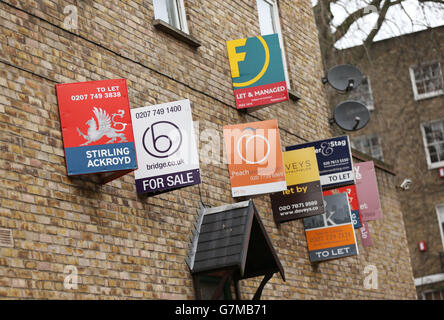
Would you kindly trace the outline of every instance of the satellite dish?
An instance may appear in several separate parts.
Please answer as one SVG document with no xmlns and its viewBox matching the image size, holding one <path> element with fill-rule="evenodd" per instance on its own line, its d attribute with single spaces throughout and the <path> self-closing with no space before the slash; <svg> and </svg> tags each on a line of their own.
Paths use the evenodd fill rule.
<svg viewBox="0 0 444 320">
<path fill-rule="evenodd" d="M 334 120 L 338 126 L 344 130 L 349 131 L 356 131 L 361 129 L 366 126 L 370 119 L 370 113 L 367 107 L 363 104 L 359 102 L 348 100 L 350 101 L 345 101 L 336 106 L 334 112 Z"/>
<path fill-rule="evenodd" d="M 363 75 L 359 69 L 351 65 L 347 64 L 342 64 L 344 65 L 339 65 L 335 66 L 328 71 L 326 77 L 322 79 L 324 84 L 328 82 L 334 89 L 341 91 L 350 91 L 359 86 L 362 80 Z"/>
</svg>

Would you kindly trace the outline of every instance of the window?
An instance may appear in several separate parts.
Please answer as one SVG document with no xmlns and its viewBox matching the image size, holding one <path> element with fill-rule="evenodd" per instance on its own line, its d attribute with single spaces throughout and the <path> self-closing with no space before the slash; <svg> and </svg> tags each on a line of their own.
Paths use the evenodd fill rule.
<svg viewBox="0 0 444 320">
<path fill-rule="evenodd" d="M 443 247 L 444 249 L 444 204 L 441 204 L 436 207 L 437 214 L 438 218 L 439 228 L 440 230 Z"/>
<path fill-rule="evenodd" d="M 363 78 L 360 85 L 355 89 L 351 91 L 349 97 L 353 100 L 355 100 L 364 104 L 370 110 L 374 110 L 374 105 L 372 92 L 370 83 L 370 79 L 367 77 L 363 77 Z"/>
<path fill-rule="evenodd" d="M 421 126 L 425 148 L 426 157 L 429 169 L 433 169 L 441 167 L 444 167 L 444 119 L 435 121 L 424 124 Z"/>
<path fill-rule="evenodd" d="M 275 2 L 267 0 L 258 0 L 257 3 L 258 6 L 259 20 L 261 35 L 265 35 L 272 34 L 280 32 L 279 31 L 276 24 L 276 18 L 274 10 Z"/>
<path fill-rule="evenodd" d="M 276 0 L 257 0 L 259 23 L 261 35 L 275 34 L 276 32 L 278 35 L 282 54 L 282 58 L 287 88 L 290 89 L 290 86 L 284 49 L 282 36 L 279 19 L 279 15 L 278 8 Z"/>
<path fill-rule="evenodd" d="M 383 161 L 383 156 L 381 143 L 380 139 L 378 135 L 367 135 L 365 136 L 360 136 L 352 138 L 352 139 L 351 143 L 353 148 L 357 149 L 359 151 L 371 156 L 376 159 Z"/>
<path fill-rule="evenodd" d="M 186 17 L 183 0 L 153 0 L 154 7 L 154 11 L 155 19 L 159 19 L 184 32 L 187 33 L 189 32 L 186 20 Z"/>
<path fill-rule="evenodd" d="M 424 64 L 410 68 L 410 73 L 412 84 L 415 100 L 419 100 L 428 98 L 444 94 L 443 75 L 442 77 L 441 66 L 439 62 L 432 62 L 434 63 Z"/>
<path fill-rule="evenodd" d="M 431 291 L 426 291 L 422 293 L 422 300 L 444 300 L 444 289 L 437 290 Z"/>
</svg>

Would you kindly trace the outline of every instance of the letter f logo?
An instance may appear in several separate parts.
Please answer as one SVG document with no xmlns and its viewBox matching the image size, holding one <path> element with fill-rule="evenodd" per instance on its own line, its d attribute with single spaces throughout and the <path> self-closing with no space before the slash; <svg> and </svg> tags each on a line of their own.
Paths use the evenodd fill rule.
<svg viewBox="0 0 444 320">
<path fill-rule="evenodd" d="M 242 39 L 232 40 L 227 42 L 227 47 L 230 64 L 232 78 L 236 78 L 240 76 L 239 68 L 238 63 L 243 61 L 245 60 L 246 52 L 237 53 L 236 48 L 245 46 L 247 39 L 245 38 L 246 39 Z"/>
</svg>

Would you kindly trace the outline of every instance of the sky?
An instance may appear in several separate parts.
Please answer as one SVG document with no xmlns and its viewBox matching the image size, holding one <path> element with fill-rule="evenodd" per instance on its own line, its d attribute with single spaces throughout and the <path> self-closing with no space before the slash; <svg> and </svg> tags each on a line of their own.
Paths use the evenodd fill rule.
<svg viewBox="0 0 444 320">
<path fill-rule="evenodd" d="M 409 33 L 423 30 L 429 27 L 435 27 L 444 25 L 444 4 L 430 2 L 421 4 L 416 0 L 405 0 L 400 4 L 392 6 L 387 13 L 386 20 L 382 25 L 380 30 L 374 39 L 376 41 L 394 37 Z M 360 45 L 369 33 L 377 21 L 378 13 L 370 13 L 370 14 L 356 21 L 350 28 L 346 35 L 336 42 L 335 47 L 339 49 L 343 49 L 355 46 Z M 336 3 L 331 5 L 331 10 L 334 17 L 332 23 L 332 32 L 336 31 L 334 27 L 340 25 L 349 14 L 363 7 L 367 7 L 371 0 L 338 0 Z M 376 8 L 369 7 L 369 12 L 373 12 Z M 314 6 L 318 0 L 312 0 Z"/>
</svg>

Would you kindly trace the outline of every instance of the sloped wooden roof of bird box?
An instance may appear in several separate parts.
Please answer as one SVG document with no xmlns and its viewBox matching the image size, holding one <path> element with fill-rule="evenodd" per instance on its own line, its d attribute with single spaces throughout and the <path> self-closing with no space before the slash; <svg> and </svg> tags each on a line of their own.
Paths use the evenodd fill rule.
<svg viewBox="0 0 444 320">
<path fill-rule="evenodd" d="M 196 229 L 192 237 L 189 254 L 186 260 L 192 274 L 202 274 L 231 269 L 235 269 L 238 280 L 279 272 L 285 282 L 284 270 L 252 200 L 237 203 L 214 208 L 201 208 L 195 225 Z"/>
</svg>

